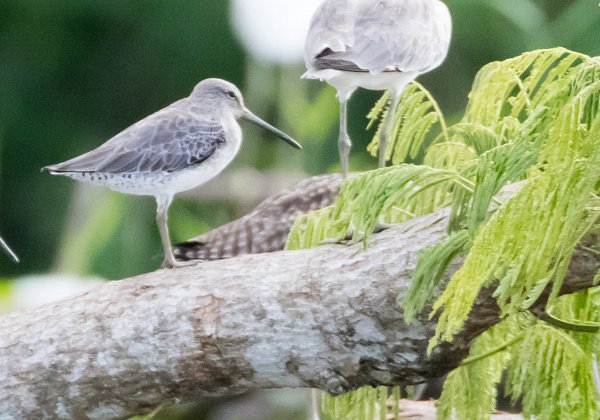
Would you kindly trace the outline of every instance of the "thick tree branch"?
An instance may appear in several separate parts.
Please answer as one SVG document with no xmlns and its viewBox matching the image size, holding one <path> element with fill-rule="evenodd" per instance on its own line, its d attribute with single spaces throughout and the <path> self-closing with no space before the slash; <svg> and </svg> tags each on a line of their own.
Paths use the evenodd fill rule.
<svg viewBox="0 0 600 420">
<path fill-rule="evenodd" d="M 175 270 L 164 270 L 101 286 L 85 294 L 64 301 L 0 318 L 0 412 L 10 418 L 123 418 L 148 411 L 162 403 L 175 400 L 193 400 L 204 396 L 233 394 L 259 388 L 314 387 L 336 394 L 365 385 L 415 384 L 448 372 L 467 356 L 472 340 L 499 321 L 499 311 L 490 290 L 483 290 L 463 331 L 453 343 L 440 345 L 429 359 L 425 352 L 436 325 L 425 313 L 409 326 L 395 300 L 407 293 L 418 256 L 423 250 L 445 238 L 448 211 L 441 211 L 376 234 L 365 250 L 362 243 L 351 245 L 329 245 L 311 250 L 242 256 Z M 565 293 L 591 287 L 598 264 L 597 255 L 579 250 L 564 288 Z M 460 261 L 454 262 L 451 271 L 459 267 Z"/>
</svg>

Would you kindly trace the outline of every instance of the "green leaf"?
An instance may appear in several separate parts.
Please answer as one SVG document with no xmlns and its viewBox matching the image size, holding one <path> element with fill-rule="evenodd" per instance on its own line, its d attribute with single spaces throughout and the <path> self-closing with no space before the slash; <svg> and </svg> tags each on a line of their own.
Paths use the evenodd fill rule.
<svg viewBox="0 0 600 420">
<path fill-rule="evenodd" d="M 376 419 L 380 420 L 393 419 L 400 419 L 398 409 L 400 402 L 400 392 L 399 388 L 388 389 L 387 387 L 365 387 L 338 397 L 324 396 L 322 404 L 322 410 L 329 418 L 334 419 L 371 420 Z"/>
<path fill-rule="evenodd" d="M 448 192 L 457 185 L 467 189 L 465 182 L 456 172 L 438 169 L 425 166 L 401 165 L 366 172 L 343 183 L 335 204 L 331 207 L 297 218 L 288 237 L 286 249 L 301 249 L 317 246 L 326 240 L 341 240 L 351 232 L 354 241 L 362 241 L 366 244 L 374 229 L 380 222 L 393 223 L 401 223 L 414 217 L 431 213 L 446 203 Z"/>
<path fill-rule="evenodd" d="M 469 236 L 467 231 L 463 230 L 455 233 L 449 237 L 446 241 L 440 243 L 425 251 L 420 257 L 415 270 L 414 278 L 404 300 L 400 303 L 404 308 L 404 316 L 407 323 L 412 322 L 418 314 L 422 311 L 426 304 L 437 291 L 447 268 L 454 258 L 462 252 L 466 251 L 470 244 Z"/>
<path fill-rule="evenodd" d="M 536 95 L 529 95 L 529 101 L 538 100 L 541 95 L 547 100 L 543 107 L 556 117 L 547 119 L 548 112 L 530 114 L 539 116 L 544 121 L 538 125 L 540 150 L 537 165 L 527 170 L 529 183 L 511 200 L 495 214 L 487 224 L 478 230 L 471 250 L 463 266 L 453 277 L 445 291 L 434 305 L 434 311 L 441 311 L 436 337 L 432 342 L 432 346 L 440 340 L 451 340 L 453 335 L 460 330 L 480 289 L 498 281 L 497 297 L 504 314 L 515 313 L 531 305 L 550 282 L 556 295 L 559 289 L 575 246 L 598 217 L 598 212 L 590 208 L 589 204 L 600 179 L 600 148 L 596 145 L 600 134 L 600 119 L 596 118 L 600 91 L 600 65 L 592 61 L 585 63 L 565 76 L 559 90 L 554 73 L 557 68 L 564 69 L 564 63 L 553 60 L 543 51 L 540 56 L 553 66 L 543 71 L 535 66 L 528 77 L 526 85 L 536 84 Z M 483 205 L 478 207 L 476 199 L 471 224 L 473 232 L 482 223 L 489 197 L 504 182 L 516 177 L 531 163 L 530 159 L 519 159 L 525 154 L 517 147 L 508 153 L 517 164 L 505 163 L 497 157 L 491 160 L 492 166 L 479 172 L 480 176 L 476 183 L 476 196 L 478 188 L 483 188 Z M 545 95 L 548 87 L 541 82 L 540 73 L 546 74 L 556 96 Z M 494 173 L 508 176 L 491 178 L 489 182 L 485 179 Z M 497 63 L 493 68 L 496 75 L 503 66 Z M 519 113 L 523 112 L 524 101 L 518 108 Z"/>
<path fill-rule="evenodd" d="M 389 115 L 389 104 L 391 96 L 389 92 L 385 93 L 367 117 L 370 118 L 369 129 L 379 119 L 380 123 L 372 142 L 367 149 L 374 156 L 378 156 L 379 143 L 381 131 L 385 125 L 386 119 L 393 118 L 392 133 L 386 152 L 386 159 L 396 165 L 408 162 L 413 162 L 425 149 L 427 139 L 434 125 L 439 122 L 442 128 L 442 134 L 447 135 L 446 122 L 439 106 L 432 96 L 422 85 L 412 81 L 401 95 L 399 104 L 394 115 Z"/>
<path fill-rule="evenodd" d="M 442 420 L 449 419 L 489 419 L 496 408 L 497 386 L 501 380 L 503 372 L 509 360 L 509 355 L 505 347 L 502 350 L 479 360 L 462 366 L 451 372 L 444 384 L 442 394 L 438 404 L 438 419 Z M 471 357 L 476 357 L 487 352 L 488 349 L 497 347 L 499 343 L 508 343 L 520 334 L 526 321 L 523 317 L 513 317 L 497 325 L 480 336 L 471 347 Z"/>
<path fill-rule="evenodd" d="M 545 324 L 541 324 L 528 331 L 525 340 L 511 350 L 511 365 L 508 372 L 507 390 L 511 393 L 514 400 L 522 398 L 524 415 L 547 419 L 587 419 L 600 418 L 600 411 L 597 392 L 592 377 L 593 368 L 592 355 L 584 350 L 568 333 L 557 330 Z"/>
</svg>

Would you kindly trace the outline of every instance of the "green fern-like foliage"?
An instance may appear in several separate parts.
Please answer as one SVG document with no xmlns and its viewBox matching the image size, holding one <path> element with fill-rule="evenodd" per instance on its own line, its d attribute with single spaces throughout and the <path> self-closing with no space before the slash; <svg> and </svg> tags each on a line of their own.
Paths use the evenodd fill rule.
<svg viewBox="0 0 600 420">
<path fill-rule="evenodd" d="M 450 373 L 445 383 L 439 406 L 438 416 L 439 420 L 464 419 L 484 419 L 489 417 L 496 407 L 497 386 L 501 381 L 503 373 L 510 359 L 506 346 L 497 347 L 499 343 L 515 343 L 523 339 L 522 330 L 524 325 L 530 324 L 531 320 L 523 316 L 509 318 L 483 334 L 471 348 L 471 357 L 464 362 L 462 366 Z"/>
<path fill-rule="evenodd" d="M 384 420 L 389 419 L 389 414 L 394 415 L 394 418 L 399 418 L 400 392 L 399 388 L 395 388 L 391 390 L 385 387 L 378 387 L 376 388 L 366 387 L 338 397 L 327 397 L 323 399 L 322 408 L 325 413 L 332 419 L 373 420 Z"/>
<path fill-rule="evenodd" d="M 451 372 L 445 382 L 441 398 L 438 404 L 438 419 L 442 420 L 463 419 L 484 419 L 489 418 L 491 413 L 495 410 L 497 394 L 497 385 L 500 381 L 506 358 L 504 353 L 484 359 L 473 366 L 461 367 Z"/>
<path fill-rule="evenodd" d="M 427 250 L 421 255 L 420 262 L 416 268 L 412 285 L 408 292 L 404 301 L 400 301 L 399 304 L 404 306 L 404 313 L 406 322 L 411 323 L 434 294 L 435 296 L 447 267 L 454 258 L 463 253 L 471 246 L 469 235 L 467 230 L 461 230 L 450 235 L 447 240 Z"/>
<path fill-rule="evenodd" d="M 599 335 L 595 334 L 571 332 L 558 329 L 539 321 L 535 326 L 526 330 L 523 341 L 509 350 L 510 362 L 507 367 L 508 376 L 507 390 L 515 400 L 521 398 L 523 402 L 524 415 L 545 419 L 586 418 L 600 418 L 599 391 L 593 381 L 594 361 L 599 353 L 598 343 Z M 600 290 L 595 289 L 560 298 L 549 310 L 552 314 L 562 319 L 570 321 L 586 320 L 590 322 L 598 322 L 600 318 Z"/>
<path fill-rule="evenodd" d="M 351 233 L 354 240 L 364 240 L 366 247 L 373 228 L 380 222 L 397 223 L 450 206 L 449 239 L 422 253 L 411 289 L 402 303 L 408 322 L 433 301 L 433 315 L 438 315 L 437 333 L 431 342 L 431 349 L 441 341 L 450 341 L 460 331 L 482 287 L 495 287 L 504 322 L 478 339 L 471 350 L 474 361 L 451 373 L 439 405 L 441 418 L 488 418 L 495 406 L 495 389 L 503 371 L 509 372 L 509 390 L 516 399 L 522 399 L 525 413 L 543 418 L 600 418 L 597 395 L 592 380 L 592 364 L 600 349 L 600 334 L 587 334 L 565 331 L 538 321 L 523 322 L 524 313 L 547 290 L 552 291 L 548 309 L 556 317 L 575 323 L 598 323 L 600 300 L 595 292 L 557 298 L 573 253 L 583 236 L 596 228 L 599 215 L 598 192 L 600 185 L 600 60 L 559 48 L 529 52 L 515 58 L 486 65 L 476 77 L 464 118 L 456 124 L 448 127 L 434 99 L 421 85 L 413 84 L 404 93 L 395 115 L 388 112 L 389 95 L 385 94 L 370 113 L 371 124 L 393 117 L 393 134 L 385 154 L 394 166 L 361 174 L 345 183 L 334 206 L 298 219 L 287 242 L 290 250 L 317 246 L 327 240 L 338 240 Z M 334 418 L 361 418 L 353 415 L 382 409 L 382 393 L 363 390 L 336 400 L 326 399 L 327 411 L 348 415 Z M 526 181 L 521 190 L 505 203 L 494 198 L 505 185 L 517 181 Z M 449 263 L 460 254 L 466 259 L 441 292 L 442 280 Z M 368 151 L 377 155 L 379 131 Z"/>
<path fill-rule="evenodd" d="M 444 135 L 446 131 L 446 123 L 437 103 L 428 91 L 417 82 L 413 82 L 404 92 L 394 115 L 388 115 L 391 98 L 391 94 L 387 91 L 378 102 L 368 116 L 370 120 L 369 128 L 381 119 L 394 118 L 394 123 L 392 127 L 391 144 L 386 150 L 386 160 L 390 161 L 395 164 L 399 164 L 415 160 L 423 151 L 432 128 L 437 122 L 441 125 Z M 373 156 L 377 156 L 381 129 L 385 125 L 381 124 L 376 132 L 373 142 L 369 145 L 368 150 Z"/>
<path fill-rule="evenodd" d="M 510 74 L 515 77 L 514 65 L 525 65 L 529 75 L 520 83 L 502 92 L 505 97 L 511 92 L 516 92 L 505 101 L 512 106 L 502 112 L 511 114 L 503 118 L 498 102 L 493 108 L 480 103 L 486 119 L 494 115 L 501 119 L 510 118 L 513 133 L 520 132 L 515 127 L 515 114 L 521 116 L 527 137 L 521 138 L 517 135 L 516 142 L 530 142 L 532 150 L 538 149 L 536 163 L 529 167 L 513 152 L 504 160 L 494 159 L 488 170 L 479 171 L 474 200 L 486 201 L 506 182 L 517 177 L 503 175 L 521 170 L 529 182 L 518 194 L 497 212 L 478 232 L 463 267 L 456 273 L 434 306 L 435 311 L 443 309 L 438 324 L 438 339 L 450 340 L 461 328 L 480 289 L 498 281 L 497 295 L 504 314 L 516 313 L 532 305 L 548 285 L 552 285 L 555 296 L 562 284 L 568 264 L 576 245 L 584 234 L 589 231 L 598 217 L 598 210 L 590 207 L 600 176 L 600 148 L 597 144 L 600 134 L 600 121 L 597 117 L 600 92 L 600 65 L 592 60 L 573 54 L 565 56 L 554 51 L 544 51 L 526 55 L 504 65 L 513 70 Z M 486 218 L 481 203 L 473 202 L 468 226 L 472 231 Z M 499 73 L 498 64 L 493 64 L 490 70 L 484 68 L 478 80 L 485 80 L 484 92 L 494 85 L 486 75 Z M 477 197 L 477 189 L 482 184 L 482 198 Z M 548 82 L 543 83 L 539 74 L 546 74 Z M 467 116 L 475 113 L 470 105 Z M 572 66 L 565 69 L 564 60 Z M 488 185 L 488 177 L 494 178 Z M 474 90 L 478 91 L 477 81 Z M 523 89 L 532 89 L 531 93 Z"/>
<path fill-rule="evenodd" d="M 355 241 L 367 241 L 373 230 L 380 222 L 393 223 L 400 223 L 415 217 L 430 213 L 450 201 L 445 194 L 440 195 L 439 190 L 445 191 L 454 186 L 468 190 L 472 187 L 467 180 L 461 178 L 457 172 L 429 167 L 424 165 L 411 165 L 406 164 L 379 169 L 364 173 L 346 182 L 342 186 L 336 203 L 332 206 L 296 219 L 287 241 L 286 249 L 304 249 L 317 246 L 326 240 L 341 240 L 350 232 Z"/>
<path fill-rule="evenodd" d="M 590 373 L 594 369 L 590 355 L 571 335 L 563 331 L 558 331 L 547 325 L 540 324 L 528 332 L 526 339 L 512 349 L 508 380 L 508 388 L 515 398 L 523 398 L 524 415 L 547 419 L 591 419 L 600 417 L 597 391 Z"/>
</svg>

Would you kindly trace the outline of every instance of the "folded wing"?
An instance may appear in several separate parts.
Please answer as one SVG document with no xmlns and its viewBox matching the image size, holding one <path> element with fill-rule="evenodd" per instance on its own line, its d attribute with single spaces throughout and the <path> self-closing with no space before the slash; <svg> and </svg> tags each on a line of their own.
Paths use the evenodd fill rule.
<svg viewBox="0 0 600 420">
<path fill-rule="evenodd" d="M 225 133 L 221 124 L 211 120 L 198 120 L 187 114 L 158 113 L 137 123 L 114 137 L 98 148 L 82 155 L 62 163 L 43 168 L 52 172 L 91 172 L 111 174 L 173 172 L 194 166 L 208 159 L 225 141 Z"/>
<path fill-rule="evenodd" d="M 328 10 L 325 5 L 332 2 L 325 2 L 322 8 L 323 16 L 315 16 L 311 30 L 313 38 L 307 45 L 306 56 L 307 64 L 316 69 L 332 69 L 348 71 L 379 73 L 387 71 L 395 71 L 424 73 L 440 65 L 446 57 L 450 43 L 452 23 L 449 12 L 445 4 L 438 0 L 372 0 L 355 3 L 356 5 L 345 10 Z M 351 1 L 345 0 L 346 6 L 353 6 Z M 327 22 L 327 12 L 333 21 Z"/>
<path fill-rule="evenodd" d="M 352 45 L 354 40 L 353 19 L 355 7 L 357 0 L 326 0 L 319 7 L 313 16 L 305 43 L 305 63 L 307 69 L 322 69 L 319 65 L 319 59 L 330 53 L 339 52 L 345 52 L 348 47 Z"/>
</svg>

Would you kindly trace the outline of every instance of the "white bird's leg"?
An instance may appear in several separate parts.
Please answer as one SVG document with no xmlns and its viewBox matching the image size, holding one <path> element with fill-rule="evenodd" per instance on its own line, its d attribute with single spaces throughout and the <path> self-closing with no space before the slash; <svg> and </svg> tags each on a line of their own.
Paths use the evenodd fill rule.
<svg viewBox="0 0 600 420">
<path fill-rule="evenodd" d="M 156 196 L 157 206 L 157 213 L 156 220 L 160 235 L 164 255 L 163 262 L 161 266 L 163 268 L 173 268 L 193 265 L 198 262 L 180 262 L 176 261 L 172 251 L 168 226 L 168 210 L 174 196 Z"/>
<path fill-rule="evenodd" d="M 183 262 L 175 260 L 171 246 L 168 225 L 168 210 L 173 199 L 173 196 L 156 196 L 157 206 L 157 211 L 156 220 L 160 235 L 164 254 L 163 261 L 161 265 L 162 268 L 170 268 L 183 267 L 198 264 L 200 261 L 187 261 Z"/>
<path fill-rule="evenodd" d="M 352 144 L 349 136 L 347 132 L 347 103 L 349 95 L 339 95 L 340 105 L 340 126 L 338 144 L 341 168 L 344 179 L 347 179 L 349 170 L 349 156 Z"/>
<path fill-rule="evenodd" d="M 387 147 L 388 143 L 392 136 L 393 129 L 395 116 L 396 112 L 399 102 L 402 90 L 398 92 L 393 92 L 392 101 L 390 107 L 387 112 L 385 121 L 380 134 L 379 145 L 379 154 L 378 167 L 382 168 L 386 166 L 386 157 Z"/>
<path fill-rule="evenodd" d="M 173 268 L 176 264 L 172 249 L 170 242 L 170 237 L 168 227 L 168 210 L 173 198 L 172 196 L 156 196 L 157 206 L 156 222 L 160 233 L 164 256 L 162 266 L 164 268 Z"/>
</svg>

